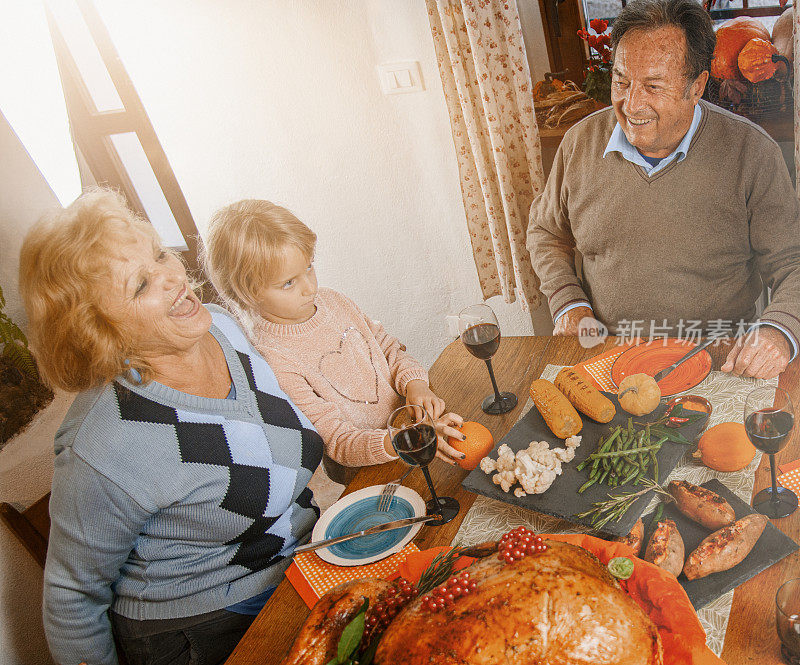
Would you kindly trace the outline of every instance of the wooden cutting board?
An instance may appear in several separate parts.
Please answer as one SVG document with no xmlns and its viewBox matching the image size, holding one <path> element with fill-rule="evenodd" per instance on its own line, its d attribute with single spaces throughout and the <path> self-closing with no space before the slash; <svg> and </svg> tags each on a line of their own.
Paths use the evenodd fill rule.
<svg viewBox="0 0 800 665">
<path fill-rule="evenodd" d="M 589 509 L 593 503 L 608 498 L 609 493 L 618 494 L 639 490 L 643 487 L 631 484 L 610 489 L 607 485 L 593 485 L 581 494 L 576 491 L 588 480 L 589 468 L 578 471 L 577 465 L 595 451 L 600 437 L 608 434 L 611 427 L 618 425 L 626 426 L 630 415 L 621 408 L 615 395 L 604 393 L 616 406 L 616 415 L 610 423 L 600 424 L 581 414 L 583 425 L 581 432 L 582 441 L 573 460 L 562 465 L 562 472 L 547 491 L 539 495 L 528 495 L 517 499 L 512 492 L 506 493 L 492 482 L 492 474 L 486 474 L 478 467 L 467 475 L 462 484 L 465 489 L 510 504 L 587 525 L 591 522 L 586 519 L 577 519 L 573 516 Z M 553 434 L 534 406 L 496 445 L 489 456 L 497 460 L 497 448 L 505 443 L 515 452 L 528 447 L 531 441 L 547 441 L 551 448 L 564 447 L 564 441 Z M 659 480 L 662 483 L 685 455 L 696 447 L 666 441 L 658 452 Z M 607 524 L 603 529 L 604 533 L 617 536 L 627 535 L 652 498 L 650 491 L 635 501 L 631 507 L 618 521 Z M 701 419 L 693 423 L 684 425 L 679 431 L 690 441 L 695 441 L 704 427 L 706 420 Z M 665 412 L 666 404 L 662 403 L 654 412 L 646 416 L 633 418 L 638 422 L 654 422 Z"/>
</svg>

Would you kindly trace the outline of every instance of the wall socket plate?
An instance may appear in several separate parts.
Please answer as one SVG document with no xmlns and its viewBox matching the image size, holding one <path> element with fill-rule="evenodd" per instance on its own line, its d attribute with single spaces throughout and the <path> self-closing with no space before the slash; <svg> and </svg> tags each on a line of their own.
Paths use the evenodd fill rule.
<svg viewBox="0 0 800 665">
<path fill-rule="evenodd" d="M 459 329 L 459 317 L 456 315 L 447 315 L 445 319 L 447 326 L 449 335 L 455 338 L 458 338 L 460 334 Z"/>
</svg>

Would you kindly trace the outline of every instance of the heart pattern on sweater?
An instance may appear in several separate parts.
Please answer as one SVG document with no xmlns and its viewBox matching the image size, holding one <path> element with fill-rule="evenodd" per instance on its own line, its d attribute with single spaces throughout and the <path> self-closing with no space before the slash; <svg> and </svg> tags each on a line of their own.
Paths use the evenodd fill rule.
<svg viewBox="0 0 800 665">
<path fill-rule="evenodd" d="M 338 349 L 326 352 L 319 361 L 318 369 L 334 390 L 347 400 L 357 403 L 376 404 L 378 400 L 378 374 L 375 367 L 372 349 L 363 334 L 355 326 L 350 326 L 342 332 Z M 354 379 L 360 377 L 366 378 L 356 386 Z"/>
</svg>

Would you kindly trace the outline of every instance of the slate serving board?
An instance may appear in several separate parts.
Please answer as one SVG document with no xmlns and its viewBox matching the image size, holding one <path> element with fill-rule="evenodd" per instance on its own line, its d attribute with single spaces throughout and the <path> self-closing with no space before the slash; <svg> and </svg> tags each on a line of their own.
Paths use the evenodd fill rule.
<svg viewBox="0 0 800 665">
<path fill-rule="evenodd" d="M 590 469 L 577 470 L 577 465 L 595 451 L 600 437 L 607 434 L 611 426 L 626 426 L 630 415 L 621 408 L 615 394 L 604 393 L 616 406 L 616 415 L 610 423 L 600 424 L 582 415 L 581 445 L 577 448 L 575 457 L 571 462 L 562 464 L 562 473 L 544 494 L 514 497 L 513 488 L 508 494 L 492 482 L 492 474 L 486 474 L 478 467 L 467 475 L 461 484 L 466 490 L 514 505 L 590 526 L 590 519 L 574 519 L 575 514 L 589 510 L 593 503 L 607 498 L 610 493 L 618 494 L 643 489 L 631 483 L 622 487 L 610 488 L 606 485 L 594 484 L 581 494 L 576 492 L 588 479 Z M 553 434 L 536 408 L 532 407 L 496 445 L 489 455 L 497 460 L 497 448 L 506 443 L 514 452 L 527 447 L 531 441 L 547 441 L 551 448 L 564 447 L 564 441 Z M 634 502 L 631 507 L 618 521 L 609 523 L 603 528 L 604 533 L 617 536 L 627 535 L 651 500 L 652 492 L 648 492 Z M 657 454 L 660 482 L 664 481 L 686 452 L 695 447 L 666 441 Z M 690 441 L 695 441 L 708 419 L 699 419 L 681 427 L 680 432 Z M 666 403 L 662 402 L 653 413 L 633 419 L 637 422 L 654 422 L 666 411 Z"/>
<path fill-rule="evenodd" d="M 683 587 L 696 611 L 800 548 L 798 545 L 770 522 L 747 557 L 733 568 L 695 580 L 688 580 L 682 573 L 677 579 Z M 665 502 L 662 519 L 673 519 L 683 539 L 686 557 L 712 532 L 681 513 L 673 502 Z M 702 484 L 706 488 L 715 492 L 727 500 L 734 510 L 737 520 L 756 511 L 751 506 L 740 499 L 715 478 Z M 646 545 L 653 530 L 648 516 L 644 516 L 645 532 L 641 555 L 643 556 Z"/>
</svg>

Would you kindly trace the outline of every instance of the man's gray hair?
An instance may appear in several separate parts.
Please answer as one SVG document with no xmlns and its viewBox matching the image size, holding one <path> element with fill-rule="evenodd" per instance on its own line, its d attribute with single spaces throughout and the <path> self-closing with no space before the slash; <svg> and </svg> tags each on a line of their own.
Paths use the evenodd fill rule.
<svg viewBox="0 0 800 665">
<path fill-rule="evenodd" d="M 716 42 L 716 38 L 709 14 L 697 0 L 632 0 L 622 10 L 613 23 L 611 35 L 612 51 L 614 55 L 621 39 L 628 31 L 635 30 L 651 31 L 663 27 L 674 26 L 682 30 L 686 38 L 687 50 L 685 70 L 688 79 L 691 83 L 704 71 L 709 70 Z"/>
</svg>

